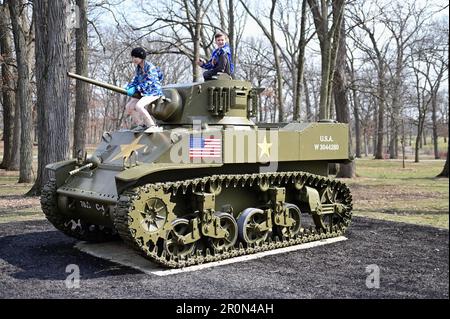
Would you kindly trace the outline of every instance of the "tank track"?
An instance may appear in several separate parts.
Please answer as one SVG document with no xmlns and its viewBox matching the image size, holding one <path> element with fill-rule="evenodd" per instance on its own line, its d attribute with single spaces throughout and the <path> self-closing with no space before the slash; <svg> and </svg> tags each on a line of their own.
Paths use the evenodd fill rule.
<svg viewBox="0 0 450 319">
<path fill-rule="evenodd" d="M 218 175 L 179 181 L 149 184 L 124 191 L 119 198 L 117 206 L 113 216 L 116 229 L 124 242 L 155 263 L 168 268 L 179 268 L 228 259 L 235 257 L 276 249 L 343 235 L 351 223 L 352 197 L 347 186 L 339 181 L 332 180 L 326 177 L 303 172 L 276 172 L 270 173 L 235 175 Z M 337 192 L 337 196 L 345 206 L 344 218 L 337 224 L 330 227 L 323 228 L 310 226 L 309 229 L 303 229 L 298 233 L 290 238 L 281 239 L 277 236 L 269 236 L 265 242 L 254 244 L 238 242 L 232 247 L 219 252 L 208 248 L 194 251 L 193 255 L 177 257 L 170 256 L 158 245 L 150 247 L 135 237 L 136 231 L 130 227 L 133 219 L 128 215 L 133 208 L 132 202 L 139 201 L 142 193 L 176 194 L 181 190 L 184 195 L 191 186 L 193 190 L 204 191 L 208 182 L 219 181 L 225 187 L 242 187 L 248 183 L 251 187 L 254 183 L 258 186 L 264 177 L 268 179 L 271 185 L 281 186 L 300 181 L 303 185 L 317 189 L 322 189 L 330 187 Z M 169 231 L 171 226 L 165 225 Z"/>
<path fill-rule="evenodd" d="M 57 185 L 55 179 L 51 179 L 43 186 L 40 200 L 42 209 L 48 221 L 56 228 L 68 236 L 84 241 L 97 242 L 104 242 L 119 239 L 115 230 L 109 228 L 87 223 L 80 219 L 75 220 L 59 212 L 57 205 Z"/>
</svg>

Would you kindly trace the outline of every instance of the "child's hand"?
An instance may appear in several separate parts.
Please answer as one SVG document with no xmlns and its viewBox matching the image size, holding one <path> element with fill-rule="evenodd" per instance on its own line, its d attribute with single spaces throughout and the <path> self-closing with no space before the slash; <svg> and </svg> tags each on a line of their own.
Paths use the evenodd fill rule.
<svg viewBox="0 0 450 319">
<path fill-rule="evenodd" d="M 133 86 L 132 86 L 128 88 L 127 91 L 127 95 L 129 96 L 133 96 L 135 94 L 136 90 L 137 89 Z"/>
</svg>

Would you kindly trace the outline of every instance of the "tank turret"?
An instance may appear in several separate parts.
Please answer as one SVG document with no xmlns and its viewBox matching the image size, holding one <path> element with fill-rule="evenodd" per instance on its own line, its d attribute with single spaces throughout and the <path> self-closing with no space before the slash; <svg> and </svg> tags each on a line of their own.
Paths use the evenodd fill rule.
<svg viewBox="0 0 450 319">
<path fill-rule="evenodd" d="M 67 235 L 87 241 L 104 241 L 119 237 L 151 260 L 166 267 L 181 267 L 342 235 L 350 224 L 352 205 L 350 192 L 346 185 L 328 177 L 328 162 L 348 162 L 348 128 L 346 124 L 332 122 L 260 124 L 252 120 L 257 111 L 260 88 L 253 88 L 249 82 L 231 79 L 224 74 L 215 79 L 201 83 L 169 85 L 163 87 L 164 96 L 147 108 L 164 130 L 150 133 L 130 130 L 122 130 L 104 133 L 92 156 L 50 164 L 46 168 L 54 172 L 54 178 L 44 187 L 41 200 L 44 213 L 50 222 Z M 124 89 L 69 73 L 69 76 L 124 94 Z"/>
</svg>

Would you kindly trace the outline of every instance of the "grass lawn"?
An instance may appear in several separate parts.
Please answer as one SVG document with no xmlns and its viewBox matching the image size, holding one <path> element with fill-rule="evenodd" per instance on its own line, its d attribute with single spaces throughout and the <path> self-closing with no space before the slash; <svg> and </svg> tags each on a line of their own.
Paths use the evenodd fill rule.
<svg viewBox="0 0 450 319">
<path fill-rule="evenodd" d="M 19 177 L 19 173 L 15 171 L 10 171 L 0 170 L 0 223 L 23 220 L 38 219 L 45 218 L 40 208 L 39 197 L 27 197 L 23 196 L 31 188 L 33 184 L 17 183 Z"/>
<path fill-rule="evenodd" d="M 358 177 L 350 180 L 346 179 L 342 181 L 348 184 L 353 194 L 354 208 L 354 215 L 403 222 L 425 225 L 429 225 L 442 228 L 449 228 L 449 178 L 434 178 L 442 171 L 444 160 L 423 160 L 417 164 L 410 160 L 406 161 L 404 169 L 402 165 L 402 161 L 396 160 L 357 159 L 356 170 Z"/>
</svg>

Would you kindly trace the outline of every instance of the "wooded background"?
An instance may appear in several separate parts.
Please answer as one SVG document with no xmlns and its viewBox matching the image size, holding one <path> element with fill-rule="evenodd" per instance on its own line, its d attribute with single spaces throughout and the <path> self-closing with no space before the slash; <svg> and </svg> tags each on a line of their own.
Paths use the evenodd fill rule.
<svg viewBox="0 0 450 319">
<path fill-rule="evenodd" d="M 8 170 L 20 170 L 19 182 L 35 182 L 30 194 L 39 194 L 41 186 L 48 179 L 44 167 L 49 163 L 77 156 L 78 150 L 85 151 L 86 145 L 98 143 L 103 132 L 130 126 L 124 112 L 127 97 L 113 92 L 77 81 L 70 81 L 65 72 L 69 71 L 123 87 L 131 80 L 134 70 L 130 57 L 131 49 L 140 45 L 148 51 L 148 60 L 160 67 L 166 77 L 163 84 L 202 81 L 201 70 L 195 62 L 199 57 L 208 58 L 214 48 L 213 34 L 220 29 L 228 34 L 236 70 L 235 78 L 249 80 L 254 86 L 266 88 L 261 97 L 256 122 L 316 121 L 321 117 L 351 124 L 350 152 L 356 157 L 372 156 L 376 159 L 400 159 L 405 146 L 413 149 L 416 163 L 420 160 L 420 150 L 426 144 L 433 144 L 433 158 L 447 158 L 441 175 L 448 177 L 448 48 L 449 44 L 448 1 L 425 1 L 265 0 L 260 1 L 232 0 L 87 1 L 11 0 L 0 1 L 1 93 L 0 101 L 2 122 L 3 158 L 0 168 Z M 354 177 L 354 163 L 340 166 L 337 177 Z M 33 143 L 38 149 L 38 171 L 33 171 Z M 445 151 L 439 150 L 438 141 L 445 143 Z"/>
</svg>

